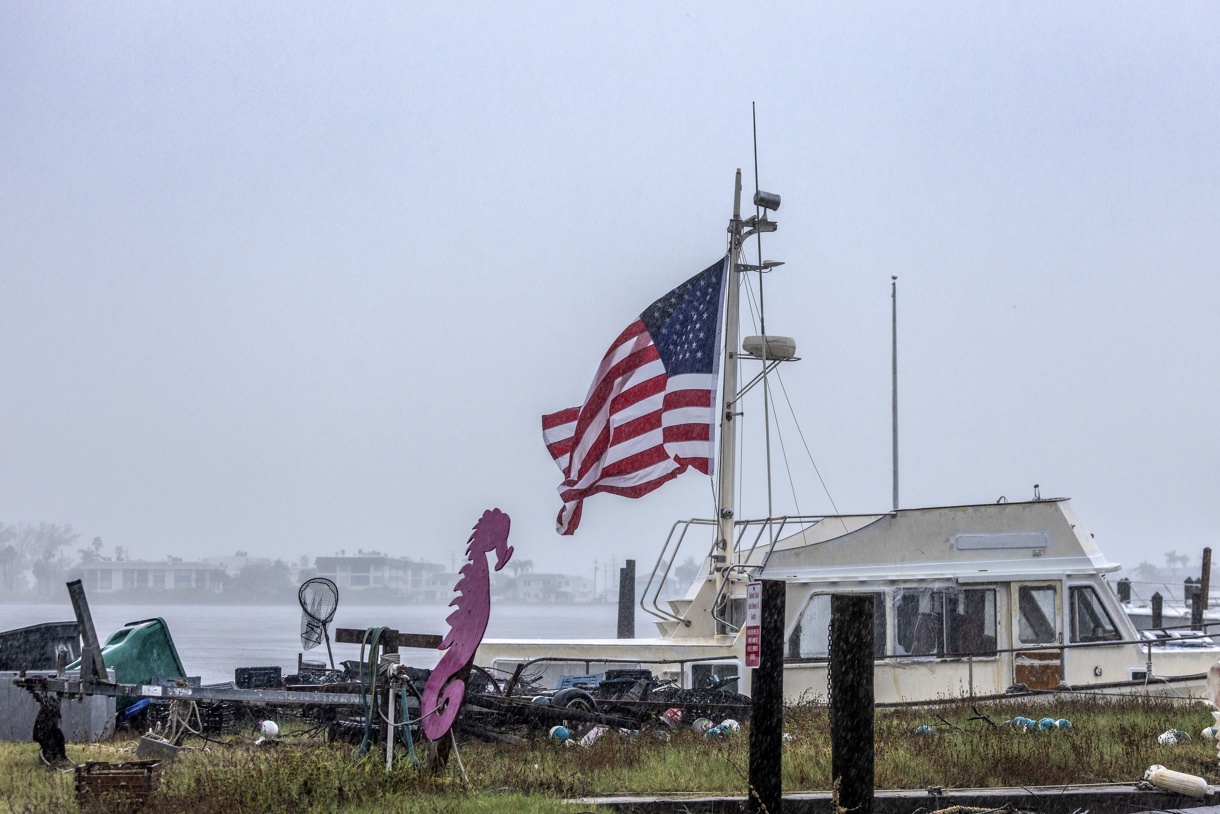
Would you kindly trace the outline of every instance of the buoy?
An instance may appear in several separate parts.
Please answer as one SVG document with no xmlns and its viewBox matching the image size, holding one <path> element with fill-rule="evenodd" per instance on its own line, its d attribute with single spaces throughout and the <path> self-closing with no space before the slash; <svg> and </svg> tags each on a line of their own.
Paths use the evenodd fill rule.
<svg viewBox="0 0 1220 814">
<path fill-rule="evenodd" d="M 279 733 L 279 727 L 274 721 L 264 720 L 265 721 L 260 721 L 258 725 L 260 734 L 265 737 L 270 738 L 278 737 Z"/>
<path fill-rule="evenodd" d="M 1167 769 L 1160 765 L 1153 765 L 1145 772 L 1144 779 L 1158 788 L 1175 793 L 1196 798 L 1202 798 L 1209 793 L 1210 788 L 1206 780 L 1200 777 Z"/>
<path fill-rule="evenodd" d="M 918 726 L 915 730 L 915 734 L 920 735 L 930 735 L 934 734 L 934 729 L 930 726 L 925 724 Z"/>
<path fill-rule="evenodd" d="M 580 741 L 580 745 L 584 747 L 592 746 L 602 735 L 609 731 L 609 727 L 604 725 L 596 725 L 584 735 Z"/>
<path fill-rule="evenodd" d="M 727 719 L 721 722 L 720 726 L 730 733 L 736 733 L 740 731 L 740 725 L 735 719 Z"/>
<path fill-rule="evenodd" d="M 1072 730 L 1072 724 L 1069 720 L 1065 719 L 1057 719 L 1056 724 L 1057 728 L 1061 730 Z"/>
<path fill-rule="evenodd" d="M 696 732 L 705 733 L 714 727 L 711 720 L 706 718 L 699 718 L 693 722 L 692 727 Z"/>
<path fill-rule="evenodd" d="M 551 728 L 549 732 L 550 740 L 563 742 L 570 740 L 570 733 L 568 729 L 560 724 Z"/>
<path fill-rule="evenodd" d="M 1162 745 L 1176 745 L 1188 739 L 1188 734 L 1184 731 L 1170 729 L 1158 736 L 1158 743 Z"/>
<path fill-rule="evenodd" d="M 1202 730 L 1201 735 L 1205 740 L 1217 740 L 1217 727 L 1213 726 L 1209 726 Z"/>
<path fill-rule="evenodd" d="M 1037 724 L 1037 729 L 1040 731 L 1058 729 L 1056 720 L 1046 717 L 1039 720 Z"/>
<path fill-rule="evenodd" d="M 710 739 L 719 739 L 728 737 L 729 732 L 721 726 L 713 726 L 705 732 L 705 738 Z"/>
</svg>

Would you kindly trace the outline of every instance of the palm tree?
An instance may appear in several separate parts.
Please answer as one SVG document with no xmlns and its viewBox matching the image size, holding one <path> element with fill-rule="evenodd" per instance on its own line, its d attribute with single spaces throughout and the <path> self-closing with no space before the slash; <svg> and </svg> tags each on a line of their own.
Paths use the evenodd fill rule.
<svg viewBox="0 0 1220 814">
<path fill-rule="evenodd" d="M 513 573 L 514 577 L 518 576 L 522 573 L 532 573 L 533 568 L 533 564 L 532 560 L 526 559 L 514 559 L 509 561 L 508 567 Z"/>
</svg>

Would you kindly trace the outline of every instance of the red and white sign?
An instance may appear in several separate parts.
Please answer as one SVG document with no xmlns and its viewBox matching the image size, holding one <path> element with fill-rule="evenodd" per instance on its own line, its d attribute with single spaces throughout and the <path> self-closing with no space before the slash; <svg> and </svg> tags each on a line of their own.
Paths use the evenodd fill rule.
<svg viewBox="0 0 1220 814">
<path fill-rule="evenodd" d="M 745 667 L 750 668 L 758 668 L 760 664 L 760 652 L 762 609 L 762 582 L 752 582 L 747 585 L 745 619 Z"/>
</svg>

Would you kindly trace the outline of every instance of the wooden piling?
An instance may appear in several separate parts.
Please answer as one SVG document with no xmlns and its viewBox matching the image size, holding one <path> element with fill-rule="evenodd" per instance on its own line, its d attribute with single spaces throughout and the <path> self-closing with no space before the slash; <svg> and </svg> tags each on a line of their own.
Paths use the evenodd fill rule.
<svg viewBox="0 0 1220 814">
<path fill-rule="evenodd" d="M 832 781 L 837 789 L 839 808 L 856 814 L 872 814 L 874 790 L 874 601 L 871 595 L 834 594 L 831 600 L 830 685 L 832 769 Z"/>
<path fill-rule="evenodd" d="M 759 667 L 752 670 L 749 781 L 748 811 L 780 814 L 782 803 L 783 672 L 784 657 L 785 582 L 777 580 L 763 580 L 761 618 Z"/>
<path fill-rule="evenodd" d="M 618 639 L 631 639 L 635 638 L 635 560 L 627 559 L 624 567 L 620 568 L 617 635 Z"/>
<path fill-rule="evenodd" d="M 1202 554 L 1201 579 L 1200 591 L 1202 598 L 1202 607 L 1205 611 L 1209 605 L 1210 580 L 1211 568 L 1211 547 L 1205 547 Z"/>
</svg>

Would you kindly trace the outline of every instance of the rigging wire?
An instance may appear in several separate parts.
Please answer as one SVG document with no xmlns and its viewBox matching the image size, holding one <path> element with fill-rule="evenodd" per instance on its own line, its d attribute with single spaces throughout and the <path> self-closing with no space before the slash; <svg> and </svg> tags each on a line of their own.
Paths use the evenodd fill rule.
<svg viewBox="0 0 1220 814">
<path fill-rule="evenodd" d="M 781 391 L 808 459 L 836 516 L 841 514 L 821 472 L 814 458 L 794 408 L 778 367 L 775 371 L 775 377 L 780 386 Z M 746 289 L 750 312 L 751 320 L 755 319 L 754 308 L 754 293 L 747 283 Z M 789 469 L 790 486 L 793 490 L 795 499 L 795 486 Z M 781 450 L 784 454 L 786 466 L 788 462 L 781 435 Z M 846 523 L 840 520 L 847 531 Z M 777 433 L 780 426 L 777 421 Z M 797 506 L 798 514 L 800 511 L 798 502 Z"/>
</svg>

